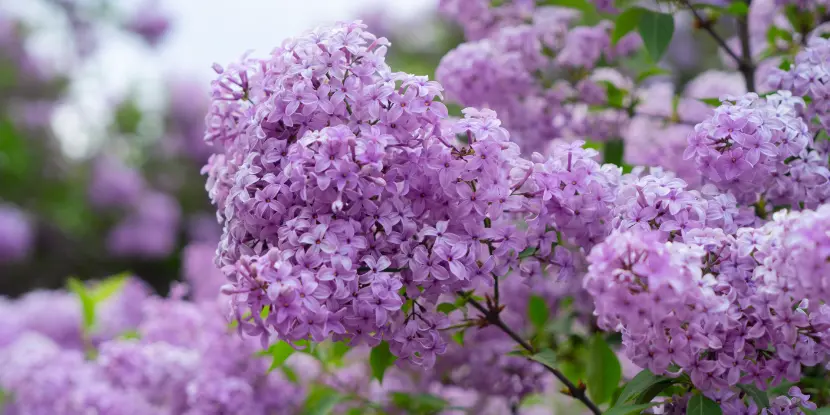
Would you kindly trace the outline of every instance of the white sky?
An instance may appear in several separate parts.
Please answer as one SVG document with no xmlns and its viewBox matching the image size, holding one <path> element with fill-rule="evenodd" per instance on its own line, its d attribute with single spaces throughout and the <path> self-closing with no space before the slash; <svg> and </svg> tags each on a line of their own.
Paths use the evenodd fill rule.
<svg viewBox="0 0 830 415">
<path fill-rule="evenodd" d="M 173 26 L 162 45 L 155 51 L 117 36 L 105 36 L 96 58 L 89 61 L 77 78 L 71 103 L 60 108 L 55 116 L 54 123 L 65 152 L 71 157 L 83 157 L 93 150 L 104 134 L 101 123 L 96 121 L 104 118 L 113 105 L 102 97 L 119 97 L 134 92 L 151 108 L 158 102 L 160 81 L 170 76 L 187 77 L 207 84 L 215 75 L 211 68 L 214 61 L 224 66 L 250 49 L 260 55 L 268 53 L 285 39 L 321 25 L 357 18 L 360 14 L 381 8 L 396 18 L 405 18 L 435 7 L 437 0 L 158 0 L 161 9 L 173 19 Z M 48 10 L 36 6 L 35 0 L 0 0 L 0 6 L 6 5 L 19 14 L 32 18 L 45 28 L 54 27 L 54 19 L 50 20 Z M 34 42 L 35 49 L 53 55 L 63 39 L 45 36 Z M 104 0 L 127 10 L 137 5 L 145 4 L 145 0 Z M 71 0 L 81 2 L 99 0 Z"/>
</svg>

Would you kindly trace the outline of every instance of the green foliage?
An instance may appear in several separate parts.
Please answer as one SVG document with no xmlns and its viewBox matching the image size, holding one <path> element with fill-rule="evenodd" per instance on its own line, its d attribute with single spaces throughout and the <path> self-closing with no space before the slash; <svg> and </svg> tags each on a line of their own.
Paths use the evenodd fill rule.
<svg viewBox="0 0 830 415">
<path fill-rule="evenodd" d="M 607 411 L 603 413 L 606 415 L 625 415 L 640 414 L 642 411 L 658 404 L 657 402 L 654 403 L 636 404 L 617 406 L 612 407 Z"/>
<path fill-rule="evenodd" d="M 647 79 L 654 76 L 665 75 L 670 74 L 671 72 L 662 68 L 658 67 L 651 67 L 639 72 L 639 73 L 636 79 L 637 84 L 640 84 Z"/>
<path fill-rule="evenodd" d="M 720 99 L 716 98 L 702 98 L 698 100 L 710 106 L 716 107 L 720 107 L 721 103 Z"/>
<path fill-rule="evenodd" d="M 641 17 L 643 14 L 644 9 L 639 7 L 633 7 L 623 11 L 617 18 L 615 26 L 611 38 L 612 45 L 616 45 L 619 40 L 627 34 L 637 28 L 640 22 Z"/>
<path fill-rule="evenodd" d="M 542 297 L 535 295 L 531 295 L 528 302 L 528 317 L 531 322 L 538 331 L 542 331 L 549 317 L 549 310 L 545 301 Z"/>
<path fill-rule="evenodd" d="M 686 415 L 722 415 L 722 411 L 719 405 L 713 401 L 698 393 L 695 393 L 689 400 L 687 404 L 686 411 Z"/>
<path fill-rule="evenodd" d="M 614 164 L 618 166 L 623 166 L 624 148 L 624 144 L 623 140 L 619 139 L 612 139 L 605 142 L 603 148 L 603 153 L 604 157 L 603 162 L 606 163 Z"/>
<path fill-rule="evenodd" d="M 271 345 L 270 345 L 268 349 L 262 352 L 262 355 L 269 356 L 272 360 L 270 367 L 269 365 L 268 373 L 279 367 L 283 366 L 284 362 L 296 351 L 288 342 L 279 341 Z"/>
<path fill-rule="evenodd" d="M 589 346 L 589 358 L 587 364 L 587 378 L 588 394 L 595 403 L 600 404 L 609 401 L 617 388 L 622 375 L 621 366 L 615 354 L 601 334 L 597 333 L 591 339 Z"/>
<path fill-rule="evenodd" d="M 549 349 L 543 349 L 535 354 L 527 357 L 546 366 L 550 368 L 556 368 L 556 354 L 553 350 Z"/>
<path fill-rule="evenodd" d="M 759 408 L 768 408 L 770 404 L 768 395 L 766 391 L 762 391 L 755 386 L 750 384 L 745 385 L 741 384 L 737 386 L 743 391 L 750 397 L 752 398 Z"/>
<path fill-rule="evenodd" d="M 596 9 L 594 5 L 591 1 L 585 0 L 543 0 L 539 2 L 541 5 L 556 6 L 575 9 L 580 11 L 586 14 L 596 14 Z"/>
<path fill-rule="evenodd" d="M 372 378 L 377 379 L 382 383 L 385 372 L 398 358 L 391 354 L 388 343 L 386 341 L 382 341 L 379 345 L 374 347 L 370 354 L 370 363 L 372 374 Z"/>
<path fill-rule="evenodd" d="M 68 281 L 68 289 L 77 295 L 81 303 L 82 311 L 82 321 L 84 332 L 89 332 L 92 330 L 95 320 L 95 305 L 91 295 L 82 281 L 75 278 L 70 278 Z"/>
<path fill-rule="evenodd" d="M 743 1 L 736 1 L 729 4 L 725 9 L 726 12 L 734 16 L 743 17 L 747 16 L 749 11 L 749 7 L 747 3 Z"/>
<path fill-rule="evenodd" d="M 312 415 L 324 415 L 331 414 L 335 406 L 346 398 L 344 395 L 331 388 L 319 385 L 315 385 L 309 393 L 304 405 L 303 414 Z"/>
<path fill-rule="evenodd" d="M 662 381 L 665 378 L 654 375 L 650 370 L 645 369 L 640 372 L 630 381 L 625 385 L 617 400 L 618 403 L 624 403 L 639 396 L 643 392 L 650 386 Z"/>
<path fill-rule="evenodd" d="M 121 290 L 129 277 L 129 273 L 122 273 L 103 280 L 91 287 L 87 285 L 75 278 L 68 279 L 68 289 L 77 295 L 81 303 L 83 320 L 83 329 L 86 334 L 91 333 L 94 329 L 96 318 L 96 307 Z"/>
<path fill-rule="evenodd" d="M 394 405 L 410 414 L 433 414 L 441 411 L 448 406 L 448 401 L 433 395 L 425 393 L 412 394 L 400 392 L 391 392 L 391 399 Z"/>
<path fill-rule="evenodd" d="M 458 308 L 457 304 L 451 303 L 442 303 L 437 306 L 437 311 L 445 314 L 449 314 L 453 311 L 457 310 Z"/>
<path fill-rule="evenodd" d="M 638 24 L 638 30 L 643 40 L 646 49 L 654 62 L 659 62 L 668 47 L 673 35 L 674 29 L 674 20 L 671 15 L 643 9 Z"/>
<path fill-rule="evenodd" d="M 116 110 L 114 120 L 115 126 L 119 132 L 127 134 L 135 134 L 142 119 L 143 113 L 134 100 L 130 99 L 121 103 Z"/>
<path fill-rule="evenodd" d="M 536 253 L 537 249 L 536 247 L 529 247 L 521 251 L 519 255 L 519 259 L 524 259 L 532 256 Z"/>
</svg>

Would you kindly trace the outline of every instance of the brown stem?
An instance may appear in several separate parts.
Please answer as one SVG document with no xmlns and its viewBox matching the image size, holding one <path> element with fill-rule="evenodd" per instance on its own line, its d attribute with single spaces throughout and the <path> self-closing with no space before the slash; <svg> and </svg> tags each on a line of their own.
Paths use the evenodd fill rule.
<svg viewBox="0 0 830 415">
<path fill-rule="evenodd" d="M 755 66 L 753 62 L 749 33 L 749 29 L 748 22 L 746 17 L 738 17 L 737 20 L 738 30 L 741 46 L 742 59 L 739 63 L 739 68 L 744 78 L 748 92 L 756 92 L 755 77 Z M 745 0 L 747 6 L 751 6 L 751 0 Z"/>
<path fill-rule="evenodd" d="M 479 302 L 462 292 L 457 292 L 458 295 L 466 299 L 468 303 L 481 312 L 488 323 L 499 328 L 523 348 L 532 354 L 537 352 L 535 348 L 504 323 L 500 317 L 498 308 L 493 309 L 489 309 L 485 307 Z M 602 411 L 587 397 L 584 390 L 575 385 L 559 370 L 546 365 L 543 366 L 565 385 L 571 396 L 582 402 L 593 414 L 601 415 Z"/>
</svg>

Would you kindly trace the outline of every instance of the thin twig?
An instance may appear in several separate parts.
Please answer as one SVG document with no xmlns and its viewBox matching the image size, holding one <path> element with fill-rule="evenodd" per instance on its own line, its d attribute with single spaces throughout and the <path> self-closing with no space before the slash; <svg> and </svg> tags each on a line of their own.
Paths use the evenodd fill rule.
<svg viewBox="0 0 830 415">
<path fill-rule="evenodd" d="M 737 17 L 738 33 L 741 45 L 742 56 L 742 60 L 739 64 L 739 69 L 743 75 L 746 84 L 747 92 L 756 92 L 755 77 L 755 66 L 753 62 L 749 33 L 748 21 L 746 17 Z M 751 5 L 751 0 L 745 0 L 748 7 Z"/>
<path fill-rule="evenodd" d="M 488 323 L 497 327 L 519 344 L 524 349 L 533 354 L 537 352 L 535 348 L 504 323 L 499 314 L 499 309 L 488 309 L 471 297 L 462 292 L 456 294 L 466 299 L 468 303 L 481 312 Z M 565 385 L 571 396 L 580 401 L 594 414 L 601 415 L 602 411 L 587 397 L 584 390 L 575 385 L 559 370 L 546 365 L 543 366 Z"/>
<path fill-rule="evenodd" d="M 681 0 L 683 4 L 690 9 L 701 28 L 707 31 L 723 50 L 731 56 L 740 67 L 745 64 L 744 63 L 743 59 L 736 54 L 726 43 L 724 39 L 713 30 L 711 22 L 703 18 L 688 0 Z"/>
</svg>

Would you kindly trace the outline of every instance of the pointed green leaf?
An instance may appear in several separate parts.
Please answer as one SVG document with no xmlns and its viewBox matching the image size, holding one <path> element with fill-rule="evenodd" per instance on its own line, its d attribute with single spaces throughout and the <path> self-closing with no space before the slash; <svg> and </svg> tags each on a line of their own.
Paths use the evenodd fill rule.
<svg viewBox="0 0 830 415">
<path fill-rule="evenodd" d="M 374 347 L 370 354 L 370 364 L 372 372 L 372 377 L 379 380 L 382 384 L 385 372 L 398 358 L 391 354 L 389 346 L 386 341 L 382 341 L 379 345 Z"/>
<path fill-rule="evenodd" d="M 617 17 L 614 30 L 611 37 L 612 44 L 616 45 L 619 40 L 627 34 L 637 28 L 644 9 L 637 7 L 633 7 L 624 11 Z"/>
<path fill-rule="evenodd" d="M 603 162 L 607 164 L 613 164 L 619 166 L 623 166 L 624 152 L 624 144 L 623 140 L 619 139 L 609 139 L 604 143 L 603 150 Z"/>
<path fill-rule="evenodd" d="M 519 259 L 523 259 L 532 256 L 536 253 L 537 249 L 536 247 L 529 247 L 521 251 L 519 255 Z"/>
<path fill-rule="evenodd" d="M 272 361 L 268 371 L 269 373 L 275 369 L 282 366 L 284 363 L 296 350 L 287 342 L 280 341 L 269 346 L 269 348 L 262 354 L 271 357 Z"/>
<path fill-rule="evenodd" d="M 722 415 L 722 411 L 719 405 L 713 401 L 700 394 L 697 393 L 689 399 L 686 410 L 686 415 Z"/>
<path fill-rule="evenodd" d="M 550 368 L 555 369 L 556 361 L 556 354 L 553 350 L 546 348 L 533 355 L 527 357 L 542 364 Z"/>
<path fill-rule="evenodd" d="M 620 364 L 614 352 L 603 338 L 601 334 L 597 333 L 591 339 L 589 347 L 589 355 L 587 369 L 587 390 L 589 395 L 594 402 L 600 404 L 610 400 L 620 381 L 622 373 Z"/>
<path fill-rule="evenodd" d="M 309 415 L 327 415 L 332 413 L 332 411 L 336 405 L 345 399 L 345 396 L 331 388 L 318 386 L 312 389 L 308 396 L 302 413 Z"/>
<path fill-rule="evenodd" d="M 766 391 L 762 391 L 755 386 L 751 384 L 741 384 L 737 386 L 753 399 L 759 408 L 769 408 L 770 404 L 768 395 Z"/>
<path fill-rule="evenodd" d="M 659 62 L 668 47 L 673 35 L 674 29 L 674 21 L 673 16 L 666 14 L 643 9 L 639 20 L 638 29 L 647 50 L 649 54 L 654 62 Z"/>
<path fill-rule="evenodd" d="M 708 105 L 715 107 L 719 107 L 721 104 L 721 102 L 719 98 L 702 98 L 698 100 Z"/>
<path fill-rule="evenodd" d="M 545 0 L 541 1 L 541 5 L 557 6 L 566 8 L 570 8 L 578 10 L 588 14 L 592 14 L 596 13 L 596 7 L 590 1 L 584 0 Z"/>
<path fill-rule="evenodd" d="M 749 12 L 749 8 L 747 3 L 743 1 L 733 1 L 729 6 L 725 8 L 726 12 L 734 16 L 743 17 L 747 16 L 748 12 Z"/>
<path fill-rule="evenodd" d="M 668 378 L 655 375 L 648 369 L 644 369 L 626 384 L 621 393 L 618 399 L 618 403 L 624 403 L 636 397 L 652 385 Z"/>
<path fill-rule="evenodd" d="M 440 412 L 448 406 L 448 402 L 440 397 L 426 393 L 416 393 L 392 392 L 391 397 L 392 401 L 397 407 L 406 411 L 406 413 L 419 414 L 431 414 Z"/>
<path fill-rule="evenodd" d="M 96 304 L 104 301 L 121 291 L 123 287 L 128 280 L 130 275 L 129 273 L 122 273 L 107 278 L 95 284 L 90 291 L 90 295 Z"/>
<path fill-rule="evenodd" d="M 445 314 L 449 314 L 459 308 L 458 307 L 458 306 L 452 303 L 442 303 L 437 306 L 437 311 Z"/>
<path fill-rule="evenodd" d="M 85 284 L 76 278 L 70 278 L 68 281 L 68 288 L 78 296 L 81 303 L 83 320 L 83 327 L 86 332 L 89 332 L 93 327 L 95 320 L 95 302 Z"/>
<path fill-rule="evenodd" d="M 532 324 L 539 330 L 543 329 L 549 317 L 549 311 L 545 300 L 541 297 L 533 295 L 529 298 L 528 307 L 528 317 Z"/>
<path fill-rule="evenodd" d="M 671 73 L 671 72 L 662 68 L 655 66 L 642 71 L 638 75 L 636 81 L 639 84 L 649 78 L 653 76 L 666 75 Z"/>
<path fill-rule="evenodd" d="M 604 415 L 625 415 L 640 414 L 644 410 L 656 405 L 660 403 L 655 402 L 653 403 L 640 404 L 626 405 L 618 405 L 611 408 L 604 413 Z"/>
<path fill-rule="evenodd" d="M 676 379 L 667 378 L 665 379 L 650 385 L 636 398 L 635 403 L 640 404 L 648 403 L 658 395 L 677 381 Z"/>
</svg>

